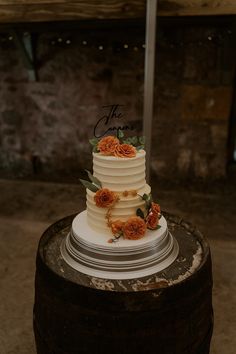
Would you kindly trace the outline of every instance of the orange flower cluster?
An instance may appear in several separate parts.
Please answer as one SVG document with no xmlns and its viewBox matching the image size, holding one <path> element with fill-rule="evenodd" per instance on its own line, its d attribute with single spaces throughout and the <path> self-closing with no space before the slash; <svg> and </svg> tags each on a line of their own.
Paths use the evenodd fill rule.
<svg viewBox="0 0 236 354">
<path fill-rule="evenodd" d="M 118 195 L 114 192 L 106 188 L 101 188 L 95 193 L 94 198 L 97 207 L 104 208 L 108 208 L 106 216 L 107 220 L 107 224 L 111 229 L 112 232 L 116 239 L 122 236 L 126 239 L 135 240 L 142 238 L 145 234 L 147 228 L 153 230 L 157 228 L 159 221 L 159 216 L 161 211 L 160 206 L 156 203 L 152 202 L 149 212 L 145 219 L 139 216 L 132 216 L 126 221 L 119 220 L 111 221 L 111 210 L 119 199 Z M 107 242 L 113 242 L 112 239 Z"/>
<path fill-rule="evenodd" d="M 100 153 L 104 155 L 111 156 L 122 157 L 122 158 L 126 157 L 128 158 L 135 157 L 136 155 L 136 150 L 134 146 L 127 144 L 120 144 L 119 139 L 113 136 L 106 136 L 100 140 L 97 147 Z"/>
<path fill-rule="evenodd" d="M 108 136 L 103 138 L 99 141 L 99 142 L 97 147 L 100 152 L 104 155 L 113 155 L 115 150 L 116 150 L 116 147 L 120 144 L 119 139 L 113 136 Z"/>
<path fill-rule="evenodd" d="M 118 235 L 123 234 L 123 230 L 124 222 L 120 220 L 115 220 L 117 221 L 113 221 L 111 224 L 111 230 L 114 235 Z"/>
<path fill-rule="evenodd" d="M 146 229 L 146 224 L 144 220 L 140 217 L 136 216 L 132 217 L 130 217 L 126 222 L 119 220 L 112 222 L 111 227 L 112 233 L 115 235 L 123 235 L 125 239 L 136 240 L 141 238 L 145 235 Z"/>
<path fill-rule="evenodd" d="M 115 193 L 106 188 L 101 188 L 95 193 L 94 200 L 96 204 L 96 206 L 103 208 L 107 208 L 111 206 L 116 202 L 118 197 L 117 196 Z"/>
<path fill-rule="evenodd" d="M 127 144 L 118 144 L 114 152 L 114 156 L 119 157 L 125 157 L 129 158 L 137 156 L 136 155 L 136 150 L 134 146 Z"/>
<path fill-rule="evenodd" d="M 159 222 L 160 207 L 159 205 L 153 202 L 151 204 L 151 209 L 147 217 L 146 218 L 147 227 L 152 230 L 156 229 L 157 226 Z"/>
<path fill-rule="evenodd" d="M 146 229 L 146 224 L 144 220 L 140 217 L 136 216 L 132 217 L 130 217 L 125 224 L 123 228 L 124 234 L 124 238 L 132 240 L 136 240 L 141 238 L 145 235 Z"/>
</svg>

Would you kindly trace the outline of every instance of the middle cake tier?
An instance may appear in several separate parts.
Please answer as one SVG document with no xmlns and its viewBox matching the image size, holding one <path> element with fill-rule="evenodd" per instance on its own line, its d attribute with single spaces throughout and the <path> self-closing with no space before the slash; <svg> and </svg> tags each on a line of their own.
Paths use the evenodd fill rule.
<svg viewBox="0 0 236 354">
<path fill-rule="evenodd" d="M 112 219 L 115 220 L 127 221 L 131 217 L 136 215 L 136 211 L 139 207 L 144 213 L 145 209 L 145 201 L 139 196 L 145 194 L 143 193 L 149 194 L 151 191 L 150 185 L 146 184 L 143 189 L 139 190 L 138 194 L 134 195 L 130 195 L 124 196 L 123 193 L 117 193 L 119 197 L 119 202 L 115 204 L 115 205 L 112 209 Z M 88 222 L 89 226 L 95 230 L 104 232 L 110 234 L 110 229 L 107 223 L 107 216 L 108 210 L 105 208 L 100 208 L 96 206 L 94 199 L 95 193 L 87 189 L 86 188 L 87 194 L 87 214 Z"/>
</svg>

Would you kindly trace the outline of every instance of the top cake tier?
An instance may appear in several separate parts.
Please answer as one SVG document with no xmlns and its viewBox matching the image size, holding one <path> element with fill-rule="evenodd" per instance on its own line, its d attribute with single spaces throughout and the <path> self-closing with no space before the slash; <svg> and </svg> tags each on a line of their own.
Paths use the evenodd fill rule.
<svg viewBox="0 0 236 354">
<path fill-rule="evenodd" d="M 144 188 L 146 184 L 145 173 L 145 157 L 146 153 L 144 150 L 140 150 L 135 157 L 129 158 L 123 158 L 112 156 L 107 156 L 97 153 L 93 153 L 93 175 L 99 179 L 102 184 L 103 188 L 107 188 L 113 191 L 118 192 L 122 192 L 126 190 L 139 190 Z"/>
</svg>

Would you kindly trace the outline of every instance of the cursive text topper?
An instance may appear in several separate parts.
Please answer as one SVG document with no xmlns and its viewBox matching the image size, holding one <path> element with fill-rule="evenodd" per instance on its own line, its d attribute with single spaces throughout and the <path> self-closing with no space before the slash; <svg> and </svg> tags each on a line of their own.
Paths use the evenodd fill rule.
<svg viewBox="0 0 236 354">
<path fill-rule="evenodd" d="M 128 125 L 121 122 L 121 121 L 124 116 L 124 115 L 121 111 L 121 107 L 123 107 L 123 105 L 117 104 L 111 104 L 113 105 L 108 105 L 101 107 L 105 110 L 105 114 L 104 114 L 100 117 L 95 125 L 94 130 L 94 137 L 99 138 L 100 138 L 104 136 L 109 133 L 114 133 L 114 131 L 117 135 L 119 130 L 125 131 L 130 130 L 134 130 L 134 128 L 132 125 Z"/>
</svg>

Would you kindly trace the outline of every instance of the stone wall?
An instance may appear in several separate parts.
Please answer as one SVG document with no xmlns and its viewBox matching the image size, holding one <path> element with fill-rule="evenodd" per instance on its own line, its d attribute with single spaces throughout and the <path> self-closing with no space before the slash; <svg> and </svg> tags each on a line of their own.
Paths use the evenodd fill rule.
<svg viewBox="0 0 236 354">
<path fill-rule="evenodd" d="M 144 31 L 119 30 L 119 36 L 115 38 L 111 29 L 106 31 L 96 31 L 96 37 L 92 31 L 75 31 L 63 33 L 42 33 L 37 36 L 37 48 L 36 53 L 38 82 L 28 81 L 28 73 L 14 40 L 6 35 L 1 37 L 0 56 L 0 103 L 0 177 L 23 178 L 70 179 L 76 181 L 83 168 L 91 168 L 91 155 L 88 140 L 93 134 L 94 125 L 101 114 L 103 105 L 112 104 L 122 104 L 126 122 L 135 126 L 137 134 L 141 134 L 142 118 L 144 59 Z M 216 26 L 179 26 L 160 27 L 158 35 L 155 98 L 155 111 L 152 140 L 153 144 L 151 166 L 154 173 L 166 179 L 196 177 L 207 178 L 225 177 L 227 163 L 226 150 L 228 135 L 228 123 L 231 106 L 234 69 L 230 55 L 230 38 L 232 34 L 227 26 L 223 29 Z"/>
</svg>

